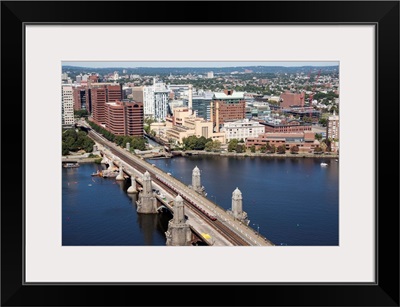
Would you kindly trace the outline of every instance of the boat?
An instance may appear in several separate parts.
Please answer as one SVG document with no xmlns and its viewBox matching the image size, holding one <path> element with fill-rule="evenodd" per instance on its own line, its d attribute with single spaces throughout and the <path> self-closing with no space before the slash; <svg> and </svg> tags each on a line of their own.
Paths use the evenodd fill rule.
<svg viewBox="0 0 400 307">
<path fill-rule="evenodd" d="M 323 162 L 319 165 L 323 166 L 327 166 L 328 164 Z"/>
<path fill-rule="evenodd" d="M 113 178 L 118 176 L 119 172 L 118 170 L 107 170 L 109 169 L 102 171 L 100 176 L 104 178 Z"/>
<path fill-rule="evenodd" d="M 65 168 L 76 168 L 80 166 L 79 163 L 75 162 L 77 163 L 64 163 L 63 166 Z"/>
<path fill-rule="evenodd" d="M 97 172 L 92 173 L 91 177 L 92 176 L 98 176 L 102 177 L 102 172 L 98 170 L 97 171 Z"/>
</svg>

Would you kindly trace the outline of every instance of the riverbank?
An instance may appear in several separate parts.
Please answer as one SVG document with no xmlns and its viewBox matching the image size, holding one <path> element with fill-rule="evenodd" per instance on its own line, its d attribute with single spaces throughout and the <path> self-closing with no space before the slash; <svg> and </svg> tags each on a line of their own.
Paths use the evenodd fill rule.
<svg viewBox="0 0 400 307">
<path fill-rule="evenodd" d="M 283 154 L 273 153 L 254 153 L 248 152 L 244 153 L 226 152 L 212 152 L 192 150 L 188 150 L 186 151 L 174 151 L 171 153 L 175 156 L 198 156 L 202 155 L 213 156 L 241 157 L 263 157 L 286 158 L 331 158 L 338 159 L 339 155 L 335 153 L 313 154 L 315 153 L 299 153 L 295 154 L 287 153 Z"/>
<path fill-rule="evenodd" d="M 62 156 L 62 162 L 76 162 L 74 161 L 81 163 L 100 163 L 100 162 L 102 159 L 101 153 L 98 151 L 93 153 L 91 153 L 95 156 L 90 156 L 90 153 L 76 154 L 68 155 L 66 156 Z"/>
</svg>

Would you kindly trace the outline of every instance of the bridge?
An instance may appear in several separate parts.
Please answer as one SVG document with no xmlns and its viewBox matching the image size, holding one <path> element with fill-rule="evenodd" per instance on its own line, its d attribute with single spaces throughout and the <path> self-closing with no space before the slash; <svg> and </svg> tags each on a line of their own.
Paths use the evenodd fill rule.
<svg viewBox="0 0 400 307">
<path fill-rule="evenodd" d="M 129 175 L 132 183 L 132 191 L 138 194 L 137 208 L 138 214 L 156 214 L 161 210 L 169 210 L 173 216 L 169 223 L 167 234 L 167 245 L 189 245 L 190 237 L 189 232 L 193 233 L 207 245 L 218 246 L 275 246 L 272 242 L 248 225 L 247 215 L 242 209 L 241 191 L 237 189 L 232 193 L 232 210 L 226 210 L 207 198 L 200 188 L 199 172 L 195 169 L 192 174 L 192 185 L 188 186 L 167 173 L 161 170 L 154 165 L 145 161 L 143 157 L 139 157 L 109 141 L 95 131 L 89 129 L 88 134 L 97 144 L 99 150 L 103 156 L 103 161 L 108 161 L 119 168 L 120 173 L 115 180 L 125 180 Z"/>
</svg>

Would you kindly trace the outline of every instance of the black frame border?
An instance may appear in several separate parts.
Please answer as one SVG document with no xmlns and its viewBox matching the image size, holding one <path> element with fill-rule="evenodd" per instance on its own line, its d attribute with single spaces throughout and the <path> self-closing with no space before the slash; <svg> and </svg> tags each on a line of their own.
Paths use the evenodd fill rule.
<svg viewBox="0 0 400 307">
<path fill-rule="evenodd" d="M 399 200 L 398 183 L 399 114 L 399 1 L 187 1 L 22 1 L 1 1 L 1 139 L 1 184 L 1 302 L 2 306 L 171 306 L 386 306 L 399 306 Z M 376 127 L 376 184 L 376 234 L 377 284 L 354 284 L 350 283 L 334 284 L 240 284 L 198 283 L 144 284 L 25 284 L 23 275 L 24 269 L 24 216 L 25 156 L 24 111 L 25 107 L 24 86 L 24 26 L 31 23 L 38 24 L 99 24 L 103 23 L 118 24 L 173 24 L 181 25 L 198 24 L 222 24 L 226 25 L 251 24 L 376 24 Z M 22 198 L 22 207 L 13 192 L 11 200 L 4 191 L 19 191 Z M 132 11 L 142 12 L 149 9 L 151 15 L 137 14 L 133 23 Z M 397 145 L 397 149 L 378 152 L 388 144 Z M 178 292 L 184 297 L 191 293 L 189 301 L 174 298 Z M 397 172 L 396 181 L 388 177 L 394 168 Z M 143 295 L 145 290 L 158 294 L 153 296 Z M 179 15 L 180 11 L 190 11 L 192 15 Z M 22 161 L 21 165 L 14 165 L 9 161 Z M 14 103 L 22 97 L 22 104 Z M 16 136 L 22 135 L 22 142 Z"/>
</svg>

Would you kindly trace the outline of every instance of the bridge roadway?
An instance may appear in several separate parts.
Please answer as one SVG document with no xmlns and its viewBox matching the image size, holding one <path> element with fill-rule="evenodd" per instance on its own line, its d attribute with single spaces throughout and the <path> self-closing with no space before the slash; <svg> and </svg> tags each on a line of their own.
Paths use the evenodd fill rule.
<svg viewBox="0 0 400 307">
<path fill-rule="evenodd" d="M 114 164 L 118 166 L 122 163 L 123 171 L 131 177 L 136 179 L 136 182 L 141 185 L 141 177 L 146 169 L 150 173 L 153 187 L 159 190 L 161 194 L 165 195 L 165 200 L 159 195 L 156 196 L 160 202 L 173 213 L 173 201 L 178 193 L 185 199 L 185 213 L 188 217 L 188 222 L 193 232 L 203 239 L 206 244 L 216 246 L 275 246 L 272 242 L 247 225 L 236 219 L 222 208 L 213 202 L 194 191 L 180 181 L 164 172 L 153 165 L 111 142 L 110 142 L 93 130 L 89 130 L 89 135 L 98 145 L 98 149 L 109 158 L 112 159 Z M 195 203 L 197 207 L 201 207 L 207 215 L 201 212 L 190 204 Z M 210 215 L 214 216 L 218 219 L 214 222 L 208 218 Z M 165 185 L 166 181 L 170 186 Z"/>
</svg>

